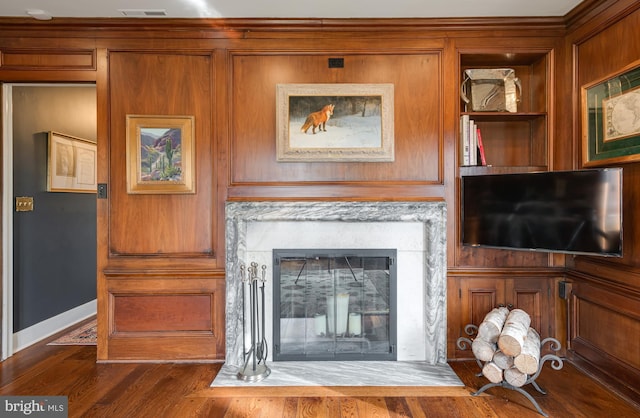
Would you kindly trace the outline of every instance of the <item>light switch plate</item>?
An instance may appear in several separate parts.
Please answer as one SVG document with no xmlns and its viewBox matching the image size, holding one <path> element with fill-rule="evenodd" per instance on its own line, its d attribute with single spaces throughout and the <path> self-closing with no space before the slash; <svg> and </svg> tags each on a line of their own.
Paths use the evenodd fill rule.
<svg viewBox="0 0 640 418">
<path fill-rule="evenodd" d="M 107 184 L 103 183 L 99 183 L 97 186 L 97 198 L 100 199 L 106 199 L 107 197 Z"/>
<path fill-rule="evenodd" d="M 15 200 L 15 208 L 16 212 L 18 212 L 33 211 L 34 209 L 33 201 L 33 197 L 27 197 L 23 196 L 21 197 L 16 197 Z"/>
</svg>

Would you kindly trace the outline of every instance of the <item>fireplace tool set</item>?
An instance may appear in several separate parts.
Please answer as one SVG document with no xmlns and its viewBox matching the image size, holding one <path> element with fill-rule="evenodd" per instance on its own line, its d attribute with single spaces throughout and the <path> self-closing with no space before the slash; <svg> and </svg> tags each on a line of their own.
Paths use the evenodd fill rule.
<svg viewBox="0 0 640 418">
<path fill-rule="evenodd" d="M 246 270 L 244 265 L 240 265 L 240 271 L 242 283 L 242 301 L 243 307 L 242 311 L 243 327 L 243 351 L 245 350 L 246 344 L 245 345 L 247 323 L 246 312 L 247 311 L 246 300 L 247 292 L 249 297 L 249 324 L 251 339 L 251 346 L 249 350 L 244 353 L 244 364 L 237 374 L 238 379 L 253 382 L 259 381 L 267 377 L 272 372 L 266 364 L 268 348 L 265 336 L 265 299 L 266 265 L 262 265 L 260 277 L 258 273 L 258 263 L 252 261 Z"/>
</svg>

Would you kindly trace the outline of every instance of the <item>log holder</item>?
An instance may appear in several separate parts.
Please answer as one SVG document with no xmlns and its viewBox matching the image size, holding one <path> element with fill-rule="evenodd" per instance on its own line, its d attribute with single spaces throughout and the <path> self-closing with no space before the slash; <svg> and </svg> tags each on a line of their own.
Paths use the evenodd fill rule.
<svg viewBox="0 0 640 418">
<path fill-rule="evenodd" d="M 527 392 L 522 387 L 530 384 L 541 394 L 546 395 L 547 393 L 544 389 L 540 387 L 536 381 L 542 370 L 545 362 L 550 361 L 550 366 L 555 370 L 560 370 L 563 366 L 563 362 L 561 358 L 554 354 L 547 354 L 540 359 L 537 372 L 529 377 L 521 387 L 515 387 L 503 379 L 502 382 L 494 383 L 488 383 L 483 386 L 477 391 L 471 394 L 473 397 L 479 395 L 489 389 L 495 387 L 501 387 L 521 393 L 524 396 L 531 402 L 539 413 L 545 417 L 549 416 L 540 407 L 536 400 Z M 478 326 L 471 324 L 465 326 L 464 330 L 468 337 L 460 337 L 457 341 L 457 347 L 461 350 L 467 350 L 471 348 L 472 338 L 478 333 Z M 556 352 L 560 350 L 561 344 L 557 339 L 549 337 L 541 341 L 540 346 L 541 350 L 544 345 L 548 343 L 551 350 Z M 484 363 L 476 358 L 476 362 L 482 371 Z M 475 375 L 478 376 L 483 376 L 482 372 Z"/>
</svg>

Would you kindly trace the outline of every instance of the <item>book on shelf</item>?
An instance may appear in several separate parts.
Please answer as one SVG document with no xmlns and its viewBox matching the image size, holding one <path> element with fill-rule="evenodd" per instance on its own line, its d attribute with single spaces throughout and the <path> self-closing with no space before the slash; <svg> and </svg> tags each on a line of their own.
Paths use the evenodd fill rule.
<svg viewBox="0 0 640 418">
<path fill-rule="evenodd" d="M 470 118 L 468 114 L 460 116 L 461 161 L 463 166 L 475 166 L 479 165 L 486 166 L 486 158 L 480 130 L 474 120 Z"/>
<path fill-rule="evenodd" d="M 462 115 L 460 119 L 460 130 L 461 146 L 462 156 L 461 160 L 463 166 L 470 165 L 470 149 L 469 126 L 469 115 Z"/>
<path fill-rule="evenodd" d="M 477 166 L 477 131 L 475 121 L 471 119 L 469 121 L 469 135 L 470 141 L 469 139 L 470 144 L 469 148 L 470 150 L 469 165 L 472 166 Z"/>
<path fill-rule="evenodd" d="M 481 164 L 479 165 L 485 166 L 487 165 L 483 142 L 482 143 L 482 138 L 480 128 L 477 128 L 477 134 L 478 152 L 479 160 Z"/>
</svg>

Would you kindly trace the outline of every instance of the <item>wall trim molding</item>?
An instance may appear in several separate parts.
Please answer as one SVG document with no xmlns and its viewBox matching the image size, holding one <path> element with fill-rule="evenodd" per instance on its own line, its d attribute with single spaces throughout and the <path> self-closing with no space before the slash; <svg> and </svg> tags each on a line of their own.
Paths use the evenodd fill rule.
<svg viewBox="0 0 640 418">
<path fill-rule="evenodd" d="M 13 344 L 13 353 L 17 352 L 86 319 L 96 315 L 97 311 L 97 299 L 94 300 L 62 313 L 13 334 L 12 340 Z"/>
</svg>

